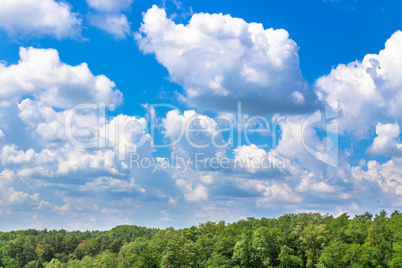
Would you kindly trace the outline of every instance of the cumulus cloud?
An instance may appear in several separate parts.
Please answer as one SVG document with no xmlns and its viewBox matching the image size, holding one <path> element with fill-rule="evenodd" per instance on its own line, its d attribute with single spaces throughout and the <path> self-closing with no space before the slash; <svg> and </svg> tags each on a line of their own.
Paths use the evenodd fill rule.
<svg viewBox="0 0 402 268">
<path fill-rule="evenodd" d="M 104 150 L 106 151 L 97 150 L 94 152 L 83 152 L 79 150 L 70 149 L 69 151 L 67 146 L 61 153 L 64 153 L 58 156 L 58 160 L 57 173 L 61 175 L 70 176 L 75 176 L 79 173 L 81 177 L 84 174 L 96 174 L 94 175 L 102 174 L 119 175 L 119 171 L 117 169 L 121 165 L 117 161 L 116 154 L 111 150 Z"/>
<path fill-rule="evenodd" d="M 294 211 L 319 208 L 326 213 L 351 206 L 355 210 L 373 209 L 378 197 L 387 208 L 400 207 L 402 200 L 400 142 L 398 89 L 402 83 L 398 74 L 400 33 L 396 33 L 387 43 L 385 50 L 378 55 L 369 55 L 361 62 L 336 67 L 329 75 L 317 80 L 317 92 L 321 100 L 329 101 L 337 97 L 345 97 L 347 101 L 341 101 L 343 132 L 359 133 L 354 124 L 375 127 L 377 135 L 368 151 L 393 158 L 385 163 L 374 161 L 362 162 L 357 166 L 350 166 L 347 152 L 340 150 L 338 168 L 326 165 L 308 151 L 305 146 L 325 155 L 325 149 L 339 145 L 328 138 L 323 138 L 324 125 L 304 126 L 305 116 L 293 115 L 278 121 L 280 137 L 276 146 L 262 149 L 253 144 L 225 144 L 232 141 L 223 131 L 227 123 L 195 110 L 188 110 L 180 113 L 174 109 L 156 120 L 164 141 L 171 144 L 169 150 L 153 149 L 154 141 L 147 131 L 148 119 L 122 114 L 109 118 L 100 116 L 96 110 L 83 110 L 76 113 L 71 122 L 71 131 L 76 139 L 83 142 L 98 142 L 94 148 L 75 147 L 65 135 L 66 119 L 71 111 L 70 106 L 80 102 L 104 102 L 118 104 L 123 100 L 121 94 L 107 77 L 94 75 L 85 63 L 73 67 L 60 61 L 57 51 L 49 49 L 20 49 L 21 60 L 15 65 L 0 64 L 0 146 L 1 171 L 0 176 L 0 214 L 15 213 L 14 208 L 24 208 L 32 213 L 64 215 L 68 213 L 74 218 L 79 213 L 94 214 L 86 218 L 116 220 L 112 225 L 128 221 L 128 215 L 146 215 L 148 221 L 158 219 L 180 219 L 185 225 L 189 218 L 201 221 L 215 217 L 236 220 L 243 215 L 265 215 L 268 209 Z M 166 17 L 164 10 L 154 7 L 145 14 L 139 42 L 143 51 L 155 53 L 159 62 L 168 68 L 172 80 L 183 86 L 185 91 L 182 97 L 191 105 L 220 112 L 231 109 L 230 105 L 238 100 L 254 103 L 256 107 L 245 107 L 250 111 L 274 112 L 279 111 L 290 113 L 304 112 L 313 107 L 315 100 L 311 89 L 303 79 L 298 66 L 297 47 L 284 30 L 265 30 L 261 25 L 218 14 L 196 14 L 187 25 L 178 25 Z M 193 162 L 184 170 L 178 168 L 179 164 L 165 155 L 168 150 L 176 155 L 194 160 L 197 153 L 202 153 L 202 158 L 228 159 L 229 166 L 214 168 L 204 159 L 207 167 L 197 167 Z M 138 160 L 148 159 L 150 168 L 138 167 L 131 160 L 128 153 L 135 153 Z M 373 110 L 375 121 L 362 123 L 358 119 Z M 258 122 L 249 126 L 255 130 L 262 126 Z M 348 89 L 355 98 L 348 98 Z M 222 107 L 214 104 L 222 100 Z M 162 163 L 166 164 L 166 170 L 161 167 Z"/>
<path fill-rule="evenodd" d="M 184 196 L 185 201 L 193 203 L 201 203 L 205 198 L 211 201 L 224 197 L 229 199 L 246 197 L 254 202 L 254 206 L 274 208 L 280 204 L 290 208 L 313 207 L 320 203 L 325 207 L 330 207 L 335 202 L 339 203 L 350 202 L 350 198 L 363 189 L 362 199 L 356 197 L 355 201 L 359 203 L 366 197 L 376 193 L 381 195 L 385 190 L 379 184 L 374 192 L 367 185 L 367 180 L 356 182 L 346 156 L 341 149 L 339 165 L 335 168 L 327 165 L 308 152 L 304 146 L 308 146 L 325 155 L 326 143 L 331 143 L 331 139 L 318 136 L 318 130 L 322 130 L 322 126 L 303 128 L 304 116 L 291 116 L 279 122 L 281 136 L 277 146 L 267 151 L 252 144 L 228 148 L 220 153 L 222 157 L 233 156 L 228 165 L 215 169 L 208 168 L 198 169 L 193 165 L 189 165 L 185 172 L 169 171 Z M 217 132 L 221 130 L 219 124 L 207 116 L 198 114 L 194 111 L 185 111 L 181 116 L 177 111 L 173 110 L 162 120 L 165 138 L 173 139 L 181 135 L 180 128 L 185 134 L 186 124 L 190 118 L 204 122 L 204 131 L 199 131 L 195 128 L 192 134 L 199 141 L 212 145 L 210 140 L 212 132 Z M 184 138 L 178 143 L 173 145 L 170 149 L 178 154 L 194 156 L 197 152 Z M 208 156 L 214 156 L 213 152 Z"/>
<path fill-rule="evenodd" d="M 282 134 L 278 146 L 267 151 L 252 144 L 229 148 L 222 152 L 221 158 L 233 155 L 234 158 L 229 160 L 229 164 L 216 169 L 206 168 L 198 169 L 193 165 L 189 165 L 185 172 L 169 171 L 187 202 L 201 204 L 205 199 L 210 202 L 224 198 L 231 200 L 247 197 L 249 201 L 255 203 L 248 205 L 256 208 L 275 208 L 280 204 L 288 208 L 313 207 L 320 203 L 329 208 L 333 202 L 346 202 L 355 192 L 360 190 L 366 183 L 355 183 L 351 170 L 344 157 L 337 168 L 326 165 L 309 153 L 303 146 L 302 140 L 305 139 L 306 144 L 319 151 L 325 141 L 319 137 L 315 128 L 307 129 L 303 132 L 303 116 L 294 116 L 279 122 Z M 185 129 L 185 122 L 193 117 L 197 120 L 211 120 L 210 118 L 192 111 L 185 111 L 182 116 L 176 111 L 170 111 L 162 121 L 164 125 L 165 137 L 175 137 L 180 136 L 180 129 Z M 211 131 L 196 131 L 192 134 L 201 140 L 211 145 L 209 132 L 220 131 L 220 126 L 212 121 L 209 128 L 204 125 L 204 130 L 210 129 Z M 195 155 L 195 150 L 187 142 L 183 142 L 172 145 L 171 150 L 175 152 L 184 151 L 185 155 Z M 384 188 L 378 187 L 376 191 L 382 193 Z M 371 195 L 370 191 L 366 190 L 364 195 Z"/>
<path fill-rule="evenodd" d="M 242 169 L 246 170 L 251 173 L 255 173 L 265 171 L 271 171 L 275 169 L 282 170 L 286 168 L 286 159 L 279 156 L 276 152 L 272 151 L 268 152 L 263 149 L 259 148 L 256 145 L 252 144 L 248 145 L 239 146 L 233 149 L 234 157 L 235 167 L 239 168 L 238 171 Z"/>
<path fill-rule="evenodd" d="M 308 192 L 314 194 L 322 194 L 327 195 L 328 193 L 332 193 L 336 191 L 336 187 L 327 183 L 323 181 L 317 181 L 317 180 L 313 178 L 314 174 L 310 172 L 309 176 L 305 176 L 303 177 L 301 182 L 300 183 L 295 189 L 299 192 Z"/>
<path fill-rule="evenodd" d="M 168 69 L 171 80 L 184 88 L 183 100 L 189 105 L 203 110 L 218 111 L 232 111 L 236 109 L 238 100 L 242 102 L 244 109 L 248 112 L 268 113 L 273 112 L 283 112 L 287 113 L 306 112 L 316 105 L 316 97 L 311 87 L 303 78 L 299 67 L 298 48 L 295 42 L 289 38 L 289 33 L 285 30 L 264 29 L 263 25 L 256 23 L 248 23 L 241 19 L 234 18 L 229 15 L 200 13 L 194 14 L 187 25 L 177 24 L 168 18 L 164 9 L 154 6 L 144 14 L 143 23 L 136 38 L 143 53 L 154 53 L 158 62 Z"/>
<path fill-rule="evenodd" d="M 282 155 L 283 155 L 295 162 L 299 163 L 303 168 L 318 170 L 327 168 L 325 163 L 333 163 L 337 162 L 338 156 L 338 147 L 330 146 L 335 143 L 330 135 L 330 132 L 327 132 L 327 137 L 320 138 L 317 131 L 326 130 L 325 125 L 323 127 L 322 122 L 308 126 L 304 125 L 305 120 L 305 116 L 292 116 L 283 120 L 278 123 L 280 128 L 281 134 L 278 144 L 275 148 L 275 151 Z"/>
<path fill-rule="evenodd" d="M 400 159 L 394 159 L 382 164 L 374 160 L 368 161 L 366 168 L 358 167 L 354 167 L 352 170 L 352 174 L 355 179 L 359 182 L 360 189 L 368 191 L 367 187 L 368 188 L 380 189 L 380 191 L 373 192 L 372 195 L 373 198 L 382 199 L 382 202 L 388 202 L 390 206 L 395 206 L 397 207 L 402 205 L 402 176 L 400 175 L 402 171 L 401 169 L 402 163 Z"/>
<path fill-rule="evenodd" d="M 56 112 L 53 108 L 46 105 L 39 101 L 34 101 L 30 99 L 23 99 L 18 105 L 19 112 L 18 116 L 24 124 L 26 132 L 30 132 L 31 136 L 35 138 L 36 142 L 47 147 L 58 146 L 60 142 L 65 142 L 68 137 L 66 135 L 66 128 L 70 129 L 73 134 L 75 139 L 85 143 L 92 141 L 96 136 L 101 123 L 104 123 L 104 119 L 100 118 L 96 110 L 83 109 L 86 113 L 79 111 L 76 112 L 70 123 L 66 120 L 68 114 L 75 110 L 64 110 Z"/>
<path fill-rule="evenodd" d="M 114 104 L 119 105 L 122 101 L 122 94 L 115 87 L 116 84 L 103 75 L 94 76 L 85 63 L 75 66 L 71 66 L 61 62 L 57 50 L 51 49 L 20 48 L 20 60 L 17 64 L 8 66 L 0 62 L 0 83 L 2 87 L 0 94 L 0 98 L 18 98 L 23 96 L 32 95 L 45 104 L 53 107 L 64 108 L 70 108 L 74 105 L 85 102 L 98 102 L 102 101 L 108 104 Z"/>
<path fill-rule="evenodd" d="M 402 157 L 402 145 L 398 140 L 400 133 L 400 128 L 397 123 L 393 124 L 384 124 L 378 123 L 376 126 L 376 132 L 377 136 L 374 138 L 373 143 L 369 148 L 368 151 L 373 153 L 382 155 L 387 156 L 391 156 Z"/>
<path fill-rule="evenodd" d="M 3 171 L 0 176 L 0 213 L 11 213 L 16 215 L 15 209 L 17 205 L 20 212 L 29 209 L 29 213 L 37 213 L 43 215 L 47 213 L 61 214 L 88 211 L 96 212 L 99 206 L 110 206 L 100 199 L 90 197 L 94 192 L 111 193 L 123 193 L 136 192 L 141 193 L 145 190 L 136 184 L 130 173 L 127 159 L 120 159 L 120 149 L 124 152 L 151 153 L 151 138 L 145 134 L 144 129 L 147 123 L 145 119 L 121 115 L 111 118 L 99 112 L 96 107 L 79 110 L 68 108 L 81 102 L 94 102 L 103 101 L 107 104 L 119 104 L 122 100 L 122 95 L 115 87 L 114 83 L 104 76 L 94 76 L 85 64 L 73 67 L 61 62 L 56 50 L 21 49 L 21 59 L 18 64 L 9 66 L 1 64 L 0 81 L 2 88 L 0 106 L 1 128 L 4 132 L 4 136 L 1 140 L 0 158 Z M 70 137 L 66 136 L 66 129 L 70 129 L 74 139 L 84 143 L 96 142 L 91 148 L 76 146 Z M 145 141 L 141 149 L 132 145 L 144 136 Z M 73 113 L 70 122 L 65 120 Z M 87 194 L 87 198 L 76 197 Z M 18 140 L 14 137 L 22 135 Z"/>
<path fill-rule="evenodd" d="M 74 176 L 86 174 L 97 176 L 104 174 L 119 176 L 127 172 L 127 155 L 131 152 L 136 152 L 148 156 L 152 151 L 151 147 L 152 141 L 151 137 L 144 132 L 147 122 L 144 118 L 137 118 L 124 115 L 117 116 L 109 121 L 105 118 L 99 116 L 97 111 L 82 113 L 77 112 L 73 118 L 71 124 L 66 124 L 65 119 L 71 110 L 56 111 L 49 107 L 26 98 L 19 105 L 20 111 L 19 115 L 27 133 L 35 140 L 30 146 L 44 148 L 39 152 L 32 148 L 25 151 L 19 150 L 15 144 L 6 145 L 2 148 L 1 159 L 3 166 L 13 166 L 23 174 L 28 175 L 35 171 L 47 171 L 47 176 Z M 74 138 L 66 135 L 66 129 L 70 130 Z M 39 166 L 44 169 L 38 170 Z M 91 146 L 81 146 L 82 144 Z"/>
<path fill-rule="evenodd" d="M 38 165 L 42 165 L 53 161 L 53 157 L 52 152 L 48 150 L 44 150 L 40 153 L 36 153 L 32 148 L 27 150 L 28 151 L 19 150 L 15 144 L 10 144 L 12 145 L 7 145 L 2 148 L 1 155 L 1 161 L 2 165 L 6 166 L 19 165 L 29 164 Z"/>
<path fill-rule="evenodd" d="M 16 190 L 14 186 L 18 180 L 16 175 L 14 171 L 9 169 L 4 169 L 0 174 L 0 214 L 3 218 L 5 214 L 11 214 L 15 210 L 20 210 L 25 211 L 29 210 L 33 208 L 38 208 L 40 203 L 42 201 L 39 193 L 30 194 L 24 191 Z"/>
<path fill-rule="evenodd" d="M 75 37 L 80 35 L 81 27 L 81 20 L 78 14 L 71 12 L 71 7 L 65 1 L 43 0 L 4 0 L 0 6 L 0 28 L 2 28 L 9 34 L 13 36 L 28 35 L 49 35 L 58 38 Z"/>
<path fill-rule="evenodd" d="M 77 177 L 78 174 L 80 178 L 90 175 L 95 177 L 104 174 L 119 176 L 124 169 L 117 158 L 117 154 L 112 150 L 95 150 L 92 152 L 87 152 L 74 147 L 67 144 L 61 148 L 53 149 L 44 149 L 38 152 L 31 148 L 25 151 L 19 150 L 16 145 L 12 144 L 2 148 L 1 155 L 1 162 L 3 166 L 12 167 L 19 176 L 24 177 L 36 176 L 53 178 L 63 176 Z"/>
<path fill-rule="evenodd" d="M 227 143 L 222 136 L 222 132 L 217 122 L 213 118 L 197 113 L 193 110 L 184 111 L 182 115 L 176 110 L 172 110 L 167 113 L 166 117 L 162 119 L 162 123 L 164 130 L 163 134 L 171 146 L 174 153 L 183 157 L 189 158 L 193 161 L 196 154 L 202 154 L 202 158 L 209 157 L 219 157 L 223 155 L 225 151 L 225 146 Z"/>
<path fill-rule="evenodd" d="M 187 202 L 199 202 L 205 200 L 209 199 L 208 198 L 207 188 L 205 186 L 201 185 L 193 189 L 192 185 L 190 182 L 183 180 L 179 179 L 181 180 L 177 180 L 177 185 L 181 188 L 184 193 L 184 197 Z"/>
<path fill-rule="evenodd" d="M 130 23 L 129 23 L 127 18 L 124 14 L 112 15 L 108 14 L 104 15 L 100 14 L 96 14 L 94 15 L 90 15 L 89 18 L 91 24 L 102 30 L 103 30 L 112 35 L 116 38 L 119 39 L 125 38 L 130 32 Z"/>
<path fill-rule="evenodd" d="M 398 138 L 400 133 L 400 129 L 398 123 L 392 124 L 384 124 L 378 123 L 376 127 L 376 131 L 377 137 L 375 137 L 372 145 L 367 150 L 375 154 L 379 154 L 387 156 L 402 156 L 402 144 L 399 143 Z"/>
<path fill-rule="evenodd" d="M 90 24 L 112 35 L 117 39 L 122 39 L 127 37 L 130 33 L 130 23 L 126 15 L 122 14 L 121 12 L 129 10 L 133 1 L 134 0 L 87 0 L 87 4 L 95 11 L 95 14 L 89 14 L 88 17 Z"/>
<path fill-rule="evenodd" d="M 265 192 L 264 193 L 264 197 L 258 200 L 257 203 L 258 206 L 269 207 L 273 207 L 278 205 L 278 203 L 285 204 L 300 203 L 302 200 L 288 185 L 284 184 L 274 184 L 271 186 L 267 187 Z"/>
<path fill-rule="evenodd" d="M 322 100 L 329 102 L 335 100 L 339 100 L 342 116 L 339 118 L 340 122 L 340 131 L 343 133 L 348 132 L 354 135 L 358 138 L 364 138 L 368 136 L 372 128 L 379 122 L 385 122 L 389 123 L 401 117 L 402 93 L 400 89 L 402 85 L 402 79 L 400 73 L 402 66 L 402 31 L 397 31 L 389 38 L 385 44 L 385 49 L 378 54 L 369 54 L 364 57 L 363 62 L 356 61 L 346 65 L 341 64 L 332 70 L 330 74 L 319 78 L 316 82 L 317 93 Z"/>
<path fill-rule="evenodd" d="M 115 117 L 109 122 L 103 126 L 100 130 L 100 137 L 107 139 L 107 146 L 115 149 L 118 155 L 120 160 L 126 160 L 126 158 L 129 154 L 134 152 L 139 153 L 143 156 L 147 156 L 151 155 L 152 149 L 152 137 L 146 133 L 147 127 L 147 120 L 144 118 L 137 118 L 133 116 L 129 116 L 121 114 Z"/>
<path fill-rule="evenodd" d="M 117 193 L 110 202 L 115 202 L 126 195 L 134 193 L 143 194 L 146 188 L 139 187 L 131 176 L 128 158 L 122 160 L 119 156 L 119 150 L 124 147 L 118 144 L 122 141 L 126 141 L 125 146 L 137 141 L 137 137 L 145 136 L 146 142 L 141 148 L 130 147 L 124 152 L 151 153 L 149 137 L 144 134 L 143 126 L 148 123 L 142 118 L 136 118 L 122 115 L 115 117 L 109 121 L 105 118 L 99 118 L 97 112 L 77 113 L 73 121 L 73 131 L 78 139 L 82 140 L 105 139 L 102 145 L 98 144 L 95 148 L 80 148 L 72 145 L 65 135 L 51 134 L 46 135 L 41 132 L 48 129 L 52 132 L 52 125 L 59 132 L 63 133 L 65 127 L 63 118 L 69 110 L 62 110 L 57 111 L 39 101 L 24 99 L 18 106 L 20 112 L 15 114 L 22 120 L 17 123 L 24 125 L 24 131 L 34 139 L 27 149 L 21 149 L 15 144 L 5 144 L 0 151 L 1 166 L 6 169 L 0 176 L 0 211 L 13 210 L 17 205 L 26 209 L 36 209 L 32 212 L 43 214 L 50 213 L 63 214 L 68 213 L 72 214 L 87 211 L 97 212 L 99 207 L 114 206 L 100 198 L 91 198 L 94 193 L 105 195 Z M 9 125 L 8 128 L 15 128 L 15 125 Z M 145 187 L 151 182 L 145 181 Z M 31 189 L 27 192 L 20 189 Z M 86 198 L 76 197 L 86 195 Z M 45 196 L 44 201 L 40 196 Z"/>
</svg>

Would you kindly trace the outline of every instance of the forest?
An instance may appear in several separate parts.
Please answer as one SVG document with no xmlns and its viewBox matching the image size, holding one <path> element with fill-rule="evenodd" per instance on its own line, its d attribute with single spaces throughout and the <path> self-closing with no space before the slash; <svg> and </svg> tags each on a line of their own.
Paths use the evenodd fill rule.
<svg viewBox="0 0 402 268">
<path fill-rule="evenodd" d="M 172 228 L 158 229 L 128 225 L 118 226 L 108 231 L 91 231 L 37 230 L 32 229 L 6 232 L 0 232 L 0 267 L 138 267 L 402 267 L 402 215 L 398 210 L 389 215 L 384 210 L 376 215 L 368 213 L 351 217 L 345 213 L 337 217 L 315 213 L 286 214 L 277 218 L 249 218 L 232 223 L 218 222 L 206 222 L 193 227 L 176 230 Z"/>
</svg>

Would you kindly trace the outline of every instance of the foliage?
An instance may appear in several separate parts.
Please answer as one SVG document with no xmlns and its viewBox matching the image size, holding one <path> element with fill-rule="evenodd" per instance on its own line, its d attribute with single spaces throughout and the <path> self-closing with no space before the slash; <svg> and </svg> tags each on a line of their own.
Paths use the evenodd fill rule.
<svg viewBox="0 0 402 268">
<path fill-rule="evenodd" d="M 383 211 L 374 216 L 369 213 L 357 215 L 352 219 L 345 213 L 337 217 L 315 213 L 287 214 L 275 219 L 258 219 L 250 218 L 233 223 L 217 222 L 208 222 L 189 228 L 177 230 L 170 228 L 164 230 L 133 226 L 118 226 L 109 231 L 76 231 L 70 232 L 63 230 L 33 230 L 0 232 L 0 267 L 59 268 L 85 268 L 166 267 L 316 267 L 402 267 L 402 214 L 396 211 L 388 217 Z"/>
</svg>

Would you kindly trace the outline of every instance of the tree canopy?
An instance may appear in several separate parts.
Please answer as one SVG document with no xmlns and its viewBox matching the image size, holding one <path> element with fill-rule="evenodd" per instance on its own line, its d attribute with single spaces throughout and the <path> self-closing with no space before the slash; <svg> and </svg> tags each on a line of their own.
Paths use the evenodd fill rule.
<svg viewBox="0 0 402 268">
<path fill-rule="evenodd" d="M 368 213 L 350 218 L 346 213 L 337 217 L 315 213 L 286 214 L 278 218 L 247 219 L 232 223 L 218 222 L 207 222 L 188 228 L 177 230 L 172 228 L 158 229 L 135 226 L 118 226 L 108 231 L 96 231 L 36 230 L 32 229 L 21 231 L 0 232 L 0 267 L 105 267 L 110 268 L 119 267 L 402 267 L 402 214 L 396 211 L 389 216 L 383 211 L 376 215 Z"/>
</svg>

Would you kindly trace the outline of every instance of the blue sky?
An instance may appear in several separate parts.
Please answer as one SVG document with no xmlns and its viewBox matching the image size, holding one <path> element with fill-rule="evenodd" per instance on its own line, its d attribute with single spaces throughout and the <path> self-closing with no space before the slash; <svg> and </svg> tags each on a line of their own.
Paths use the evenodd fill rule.
<svg viewBox="0 0 402 268">
<path fill-rule="evenodd" d="M 247 217 L 272 217 L 287 213 L 314 211 L 331 214 L 391 211 L 402 206 L 402 146 L 400 142 L 400 126 L 402 99 L 402 36 L 401 1 L 329 1 L 317 0 L 295 1 L 198 1 L 89 0 L 85 1 L 13 0 L 0 5 L 0 154 L 0 230 L 25 228 L 106 229 L 119 224 L 133 224 L 157 227 L 185 227 L 209 220 L 235 221 Z M 326 110 L 336 117 L 323 119 Z M 99 113 L 101 105 L 106 105 L 106 114 Z M 69 123 L 66 118 L 77 110 Z M 245 130 L 253 133 L 248 141 Z M 254 131 L 269 128 L 264 134 Z M 164 104 L 153 110 L 152 104 Z M 194 145 L 207 145 L 203 149 Z M 68 137 L 69 130 L 75 138 Z"/>
</svg>

